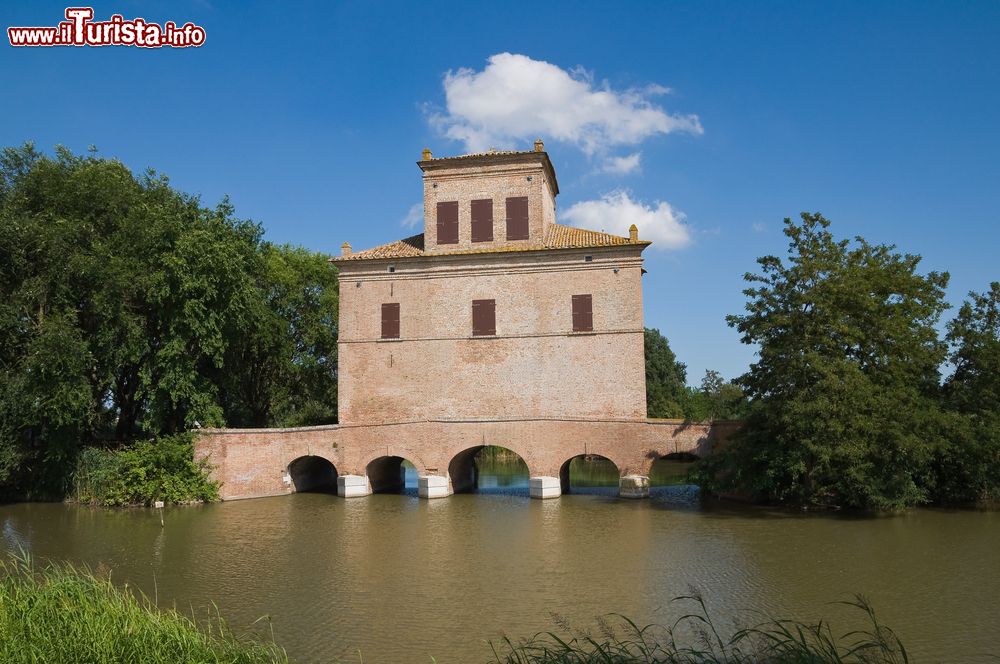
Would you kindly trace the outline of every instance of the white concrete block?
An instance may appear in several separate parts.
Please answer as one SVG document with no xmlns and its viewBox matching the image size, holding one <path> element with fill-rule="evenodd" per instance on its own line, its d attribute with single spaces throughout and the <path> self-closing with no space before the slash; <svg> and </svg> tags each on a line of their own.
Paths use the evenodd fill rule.
<svg viewBox="0 0 1000 664">
<path fill-rule="evenodd" d="M 559 477 L 545 476 L 529 477 L 529 494 L 531 498 L 545 499 L 552 498 L 557 498 L 561 496 L 561 483 Z"/>
<path fill-rule="evenodd" d="M 448 477 L 436 475 L 423 475 L 418 478 L 418 495 L 422 498 L 440 498 L 452 495 L 452 491 Z"/>
<path fill-rule="evenodd" d="M 339 475 L 337 479 L 337 492 L 339 496 L 347 498 L 367 496 L 372 493 L 367 476 L 351 475 Z"/>
<path fill-rule="evenodd" d="M 641 475 L 625 475 L 620 480 L 619 496 L 625 498 L 649 498 L 649 477 Z"/>
</svg>

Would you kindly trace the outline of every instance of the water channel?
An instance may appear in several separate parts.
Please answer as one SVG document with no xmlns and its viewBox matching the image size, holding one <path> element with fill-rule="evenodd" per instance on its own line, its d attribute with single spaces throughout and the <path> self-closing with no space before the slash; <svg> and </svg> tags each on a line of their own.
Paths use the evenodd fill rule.
<svg viewBox="0 0 1000 664">
<path fill-rule="evenodd" d="M 410 471 L 405 492 L 345 500 L 328 494 L 312 493 L 163 510 L 163 527 L 156 509 L 106 510 L 58 504 L 0 505 L 0 530 L 7 550 L 25 549 L 38 558 L 69 560 L 111 570 L 112 579 L 139 587 L 163 604 L 205 616 L 213 602 L 236 630 L 246 629 L 261 616 L 269 616 L 274 637 L 296 663 L 358 661 L 359 651 L 367 662 L 485 662 L 491 656 L 487 642 L 508 635 L 517 638 L 554 628 L 554 614 L 582 629 L 595 626 L 595 617 L 618 611 L 642 622 L 670 623 L 685 610 L 670 600 L 696 587 L 725 625 L 755 621 L 757 611 L 807 620 L 829 617 L 842 632 L 855 625 L 852 613 L 828 603 L 865 593 L 883 621 L 898 631 L 915 662 L 984 662 L 1000 652 L 1000 513 L 928 510 L 887 517 L 816 516 L 729 505 L 703 506 L 694 487 L 679 485 L 685 467 L 670 461 L 656 471 L 651 499 L 631 501 L 615 497 L 615 473 L 596 461 L 573 462 L 573 493 L 546 502 L 527 498 L 527 477 L 515 463 L 480 461 L 479 492 L 430 501 L 416 498 Z"/>
</svg>

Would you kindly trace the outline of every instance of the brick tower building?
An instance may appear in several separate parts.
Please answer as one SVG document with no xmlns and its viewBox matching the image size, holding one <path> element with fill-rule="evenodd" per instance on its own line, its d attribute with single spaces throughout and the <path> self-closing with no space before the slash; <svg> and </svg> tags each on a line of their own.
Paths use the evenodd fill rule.
<svg viewBox="0 0 1000 664">
<path fill-rule="evenodd" d="M 628 238 L 557 224 L 555 200 L 559 192 L 555 171 L 541 141 L 531 151 L 499 151 L 435 159 L 427 149 L 419 162 L 424 184 L 424 233 L 353 254 L 347 242 L 334 262 L 340 270 L 339 419 L 341 426 L 440 420 L 501 421 L 521 418 L 645 420 L 646 414 L 641 281 L 643 249 L 651 243 L 639 240 L 634 225 Z"/>
</svg>

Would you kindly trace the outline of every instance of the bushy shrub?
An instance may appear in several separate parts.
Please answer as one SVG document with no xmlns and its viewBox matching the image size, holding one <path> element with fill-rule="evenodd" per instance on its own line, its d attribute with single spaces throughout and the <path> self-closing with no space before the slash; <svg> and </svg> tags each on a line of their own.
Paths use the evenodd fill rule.
<svg viewBox="0 0 1000 664">
<path fill-rule="evenodd" d="M 185 433 L 135 443 L 131 446 L 115 450 L 88 448 L 80 456 L 75 475 L 73 498 L 80 502 L 113 506 L 132 505 L 149 505 L 158 500 L 170 504 L 218 500 L 218 485 L 209 479 L 207 462 L 195 462 L 193 455 L 193 434 Z"/>
</svg>

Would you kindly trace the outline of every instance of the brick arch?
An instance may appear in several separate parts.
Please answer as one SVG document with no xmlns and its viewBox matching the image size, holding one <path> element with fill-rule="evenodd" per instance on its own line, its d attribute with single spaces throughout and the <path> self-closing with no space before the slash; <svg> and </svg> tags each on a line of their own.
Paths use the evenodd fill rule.
<svg viewBox="0 0 1000 664">
<path fill-rule="evenodd" d="M 294 492 L 306 492 L 313 491 L 336 492 L 338 471 L 332 460 L 324 456 L 312 454 L 305 454 L 296 457 L 286 465 L 286 470 L 290 479 L 290 485 Z"/>
<path fill-rule="evenodd" d="M 452 454 L 448 462 L 447 475 L 453 491 L 459 493 L 474 491 L 478 483 L 478 473 L 474 462 L 476 455 L 489 445 L 483 444 L 468 447 Z M 524 455 L 516 449 L 506 445 L 496 445 L 516 454 L 527 467 L 529 478 L 532 474 L 532 469 Z"/>
<path fill-rule="evenodd" d="M 365 473 L 372 493 L 399 493 L 403 491 L 405 486 L 402 474 L 402 462 L 407 461 L 419 469 L 417 463 L 407 457 L 399 455 L 382 455 L 371 460 L 365 466 Z"/>
<path fill-rule="evenodd" d="M 660 461 L 675 461 L 692 462 L 700 460 L 702 457 L 694 451 L 684 451 L 680 452 L 674 452 L 658 455 L 653 455 L 648 459 L 648 463 L 642 473 L 649 477 L 652 477 L 655 464 Z"/>
<path fill-rule="evenodd" d="M 619 479 L 622 475 L 622 464 L 611 457 L 597 453 L 588 452 L 586 455 L 582 453 L 571 456 L 564 461 L 560 467 L 559 471 L 560 487 L 562 494 L 571 493 L 570 479 L 569 474 L 571 462 L 575 459 L 586 457 L 598 457 L 611 463 L 615 468 Z"/>
</svg>

